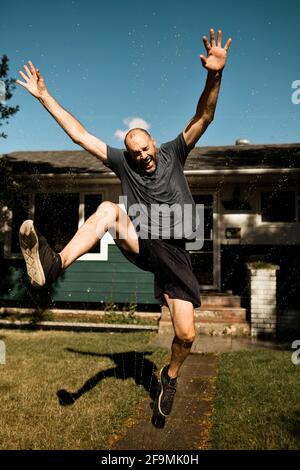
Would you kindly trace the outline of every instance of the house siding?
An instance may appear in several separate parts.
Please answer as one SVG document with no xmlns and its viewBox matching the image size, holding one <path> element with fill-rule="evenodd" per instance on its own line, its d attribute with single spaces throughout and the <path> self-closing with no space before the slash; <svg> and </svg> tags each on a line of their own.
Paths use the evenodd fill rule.
<svg viewBox="0 0 300 470">
<path fill-rule="evenodd" d="M 139 269 L 126 259 L 115 245 L 110 245 L 108 249 L 108 261 L 77 261 L 67 270 L 56 284 L 49 289 L 44 289 L 37 291 L 27 287 L 23 260 L 4 260 L 0 288 L 0 300 L 7 301 L 29 304 L 40 303 L 40 298 L 48 306 L 61 302 L 74 303 L 116 303 L 159 304 L 154 297 L 154 280 L 152 274 Z"/>
</svg>

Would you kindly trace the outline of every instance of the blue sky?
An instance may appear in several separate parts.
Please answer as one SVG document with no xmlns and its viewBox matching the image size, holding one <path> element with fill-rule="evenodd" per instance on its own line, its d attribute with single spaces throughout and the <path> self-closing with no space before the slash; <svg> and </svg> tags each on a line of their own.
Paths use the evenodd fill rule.
<svg viewBox="0 0 300 470">
<path fill-rule="evenodd" d="M 205 82 L 206 74 L 198 55 L 205 52 L 201 36 L 209 34 L 209 27 L 222 28 L 224 40 L 231 36 L 233 40 L 223 78 L 222 88 L 214 121 L 197 145 L 231 145 L 238 138 L 247 138 L 253 143 L 276 143 L 299 142 L 300 105 L 291 104 L 292 82 L 300 79 L 299 38 L 300 3 L 295 0 L 277 1 L 268 0 L 239 2 L 233 0 L 208 2 L 200 0 L 131 0 L 125 1 L 65 0 L 44 2 L 35 0 L 11 2 L 1 5 L 0 34 L 1 54 L 6 53 L 10 59 L 10 74 L 16 78 L 21 67 L 29 58 L 41 70 L 49 90 L 58 101 L 82 122 L 87 129 L 112 146 L 123 146 L 115 134 L 117 130 L 125 130 L 131 118 L 140 118 L 148 123 L 152 134 L 159 144 L 176 136 L 192 116 Z M 9 138 L 0 140 L 0 153 L 22 150 L 60 150 L 77 148 L 40 104 L 19 85 L 10 104 L 20 104 L 20 112 L 3 128 Z"/>
</svg>

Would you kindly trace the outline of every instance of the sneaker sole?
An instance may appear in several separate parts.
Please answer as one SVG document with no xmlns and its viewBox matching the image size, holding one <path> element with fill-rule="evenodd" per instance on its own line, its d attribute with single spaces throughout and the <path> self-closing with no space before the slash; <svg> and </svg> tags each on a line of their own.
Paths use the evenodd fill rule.
<svg viewBox="0 0 300 470">
<path fill-rule="evenodd" d="M 22 253 L 25 260 L 28 275 L 30 279 L 31 284 L 36 287 L 43 287 L 45 284 L 45 277 L 44 273 L 39 256 L 39 244 L 37 235 L 34 228 L 32 220 L 27 220 L 21 225 L 19 233 L 19 240 Z"/>
<path fill-rule="evenodd" d="M 159 412 L 162 416 L 166 417 L 169 415 L 164 414 L 161 409 L 161 400 L 163 393 L 162 379 L 161 377 L 164 366 L 160 371 L 160 383 L 161 391 L 158 398 L 158 408 Z"/>
</svg>

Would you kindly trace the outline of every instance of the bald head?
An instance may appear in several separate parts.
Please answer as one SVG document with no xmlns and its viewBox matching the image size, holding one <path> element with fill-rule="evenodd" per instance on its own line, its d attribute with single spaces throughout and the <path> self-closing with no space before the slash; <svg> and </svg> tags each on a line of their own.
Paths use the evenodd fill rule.
<svg viewBox="0 0 300 470">
<path fill-rule="evenodd" d="M 129 130 L 126 135 L 124 141 L 126 147 L 137 167 L 141 172 L 149 173 L 153 173 L 156 169 L 157 163 L 156 152 L 157 154 L 156 144 L 154 140 L 150 134 L 144 129 L 140 128 L 135 128 Z"/>
<path fill-rule="evenodd" d="M 130 146 L 130 141 L 131 141 L 137 137 L 141 134 L 143 134 L 147 136 L 148 138 L 152 139 L 152 138 L 148 131 L 142 128 L 132 128 L 134 129 L 130 129 L 125 136 L 124 141 L 125 147 L 126 145 L 127 150 L 129 150 L 128 143 Z"/>
</svg>

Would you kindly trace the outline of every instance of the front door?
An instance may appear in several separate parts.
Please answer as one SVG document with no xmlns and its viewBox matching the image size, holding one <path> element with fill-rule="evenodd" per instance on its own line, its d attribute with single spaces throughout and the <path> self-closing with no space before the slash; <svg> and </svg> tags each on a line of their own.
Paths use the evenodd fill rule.
<svg viewBox="0 0 300 470">
<path fill-rule="evenodd" d="M 207 193 L 203 194 L 193 194 L 193 197 L 196 204 L 204 204 L 204 243 L 202 249 L 198 251 L 190 251 L 192 262 L 193 270 L 199 282 L 201 288 L 208 289 L 219 289 L 219 247 L 217 242 L 218 238 L 217 233 L 217 224 L 216 195 L 213 193 Z"/>
</svg>

